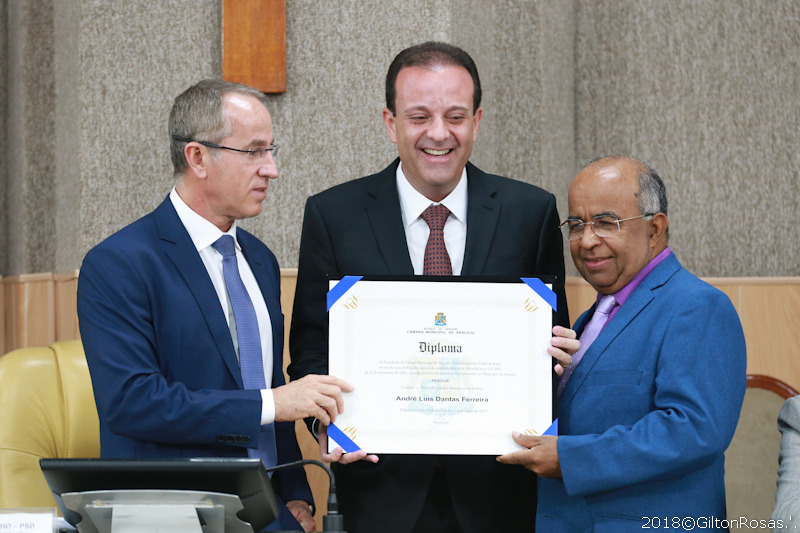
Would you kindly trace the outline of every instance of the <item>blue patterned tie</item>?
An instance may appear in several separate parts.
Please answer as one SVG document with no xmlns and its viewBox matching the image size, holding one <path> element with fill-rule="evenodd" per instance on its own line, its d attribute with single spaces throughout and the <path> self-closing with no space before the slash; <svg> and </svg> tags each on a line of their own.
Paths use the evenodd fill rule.
<svg viewBox="0 0 800 533">
<path fill-rule="evenodd" d="M 234 314 L 238 344 L 240 365 L 244 389 L 266 389 L 265 377 L 259 329 L 255 309 L 241 278 L 239 272 L 233 237 L 229 235 L 223 235 L 212 245 L 223 257 L 223 273 Z M 277 455 L 274 424 L 261 426 L 258 449 L 248 449 L 249 457 L 260 458 L 266 467 L 275 466 L 277 462 Z"/>
<path fill-rule="evenodd" d="M 452 267 L 450 258 L 444 242 L 443 229 L 447 219 L 451 213 L 448 208 L 443 205 L 430 205 L 421 215 L 429 227 L 430 231 L 424 254 L 423 269 L 423 274 L 428 275 L 441 275 L 448 276 L 452 275 Z"/>
<path fill-rule="evenodd" d="M 557 397 L 560 398 L 573 372 L 587 350 L 597 337 L 607 321 L 610 314 L 617 302 L 613 295 L 605 295 L 600 298 L 593 315 L 581 334 L 580 339 L 580 347 L 577 353 L 573 357 L 572 364 L 567 368 L 564 371 L 558 382 L 557 393 Z"/>
</svg>

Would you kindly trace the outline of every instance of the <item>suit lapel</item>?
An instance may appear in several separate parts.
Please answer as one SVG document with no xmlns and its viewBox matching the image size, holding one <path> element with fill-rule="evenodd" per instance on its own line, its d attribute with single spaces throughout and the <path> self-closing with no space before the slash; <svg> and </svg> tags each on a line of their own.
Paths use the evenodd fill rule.
<svg viewBox="0 0 800 533">
<path fill-rule="evenodd" d="M 368 190 L 367 215 L 389 273 L 396 275 L 413 275 L 413 267 L 409 255 L 396 184 L 396 171 L 399 160 L 396 161 L 379 174 L 379 180 Z M 496 190 L 489 176 L 469 162 L 467 166 L 468 186 L 467 231 L 464 262 L 462 268 L 462 275 L 478 275 L 482 274 L 496 228 L 501 207 L 495 197 Z"/>
<path fill-rule="evenodd" d="M 467 231 L 465 253 L 461 275 L 476 276 L 482 274 L 496 228 L 500 210 L 500 206 L 495 196 L 496 190 L 489 176 L 468 162 L 467 167 L 468 186 Z"/>
<path fill-rule="evenodd" d="M 366 207 L 367 215 L 384 261 L 386 265 L 388 274 L 397 275 L 413 275 L 413 266 L 410 259 L 400 206 L 399 196 L 396 185 L 396 170 L 400 159 L 398 159 L 378 175 L 379 179 L 375 183 L 367 192 L 368 196 Z"/>
<path fill-rule="evenodd" d="M 212 283 L 201 259 L 191 239 L 168 198 L 154 211 L 159 237 L 164 247 L 164 253 L 175 266 L 189 291 L 193 294 L 216 345 L 232 376 L 240 387 L 243 388 L 241 374 L 227 323 Z"/>
<path fill-rule="evenodd" d="M 621 335 L 628 326 L 650 303 L 655 297 L 654 290 L 664 285 L 680 267 L 675 257 L 673 253 L 648 275 L 634 291 L 614 316 L 607 324 L 586 352 L 570 378 L 569 382 L 560 401 L 561 409 L 569 404 L 572 398 L 582 385 L 593 368 L 603 356 L 613 357 L 613 351 L 608 349 L 615 339 Z M 592 314 L 586 313 L 576 324 L 576 330 L 580 336 L 579 326 L 581 331 Z"/>
</svg>

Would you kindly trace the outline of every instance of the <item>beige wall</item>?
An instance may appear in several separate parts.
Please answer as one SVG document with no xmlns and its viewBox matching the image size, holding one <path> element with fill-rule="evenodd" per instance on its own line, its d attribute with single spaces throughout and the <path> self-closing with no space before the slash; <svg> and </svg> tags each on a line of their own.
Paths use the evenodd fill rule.
<svg viewBox="0 0 800 533">
<path fill-rule="evenodd" d="M 7 196 L 3 200 L 9 222 L 0 232 L 8 244 L 0 275 L 75 270 L 87 250 L 104 237 L 157 206 L 173 183 L 167 152 L 166 117 L 174 96 L 199 78 L 220 75 L 220 4 L 218 0 L 155 2 L 112 0 L 3 0 L 3 19 L 9 45 L 4 54 L 9 70 L 3 109 L 8 113 L 5 175 Z M 295 267 L 303 206 L 307 196 L 330 186 L 381 169 L 396 156 L 382 126 L 383 81 L 390 59 L 404 47 L 428 39 L 448 40 L 465 47 L 476 57 L 485 88 L 484 121 L 474 161 L 485 168 L 553 189 L 574 166 L 572 69 L 574 24 L 574 4 L 524 0 L 501 0 L 372 2 L 367 10 L 361 1 L 287 2 L 288 92 L 269 97 L 281 149 L 280 176 L 260 217 L 243 223 L 271 246 L 283 266 Z"/>
<path fill-rule="evenodd" d="M 284 147 L 279 163 L 282 174 L 260 217 L 244 223 L 274 249 L 282 266 L 295 267 L 303 205 L 306 197 L 327 187 L 382 168 L 396 154 L 382 127 L 383 77 L 391 57 L 403 47 L 427 39 L 446 39 L 467 48 L 477 61 L 485 89 L 484 118 L 473 161 L 485 169 L 543 186 L 557 194 L 564 215 L 568 184 L 581 162 L 604 152 L 630 152 L 650 161 L 664 176 L 670 195 L 673 245 L 684 264 L 701 276 L 787 276 L 800 274 L 800 243 L 792 234 L 797 222 L 800 119 L 800 11 L 795 0 L 703 2 L 684 0 L 583 0 L 554 2 L 541 0 L 423 0 L 362 2 L 289 0 L 287 7 L 288 91 L 270 98 L 277 134 Z M 167 152 L 166 115 L 175 95 L 197 79 L 221 74 L 220 0 L 125 1 L 121 0 L 0 0 L 0 103 L 0 158 L 0 275 L 74 270 L 90 246 L 159 204 L 173 183 Z"/>
<path fill-rule="evenodd" d="M 6 145 L 7 105 L 8 75 L 7 63 L 6 59 L 8 55 L 7 40 L 7 16 L 5 8 L 5 0 L 0 0 L 0 80 L 4 80 L 0 85 L 0 228 L 7 227 L 7 202 L 6 198 L 8 181 L 6 171 L 7 167 L 6 152 Z M 0 275 L 8 271 L 8 253 L 0 253 Z M 0 229 L 0 250 L 4 251 L 8 249 L 7 230 Z"/>
<path fill-rule="evenodd" d="M 282 175 L 259 217 L 244 224 L 271 245 L 283 267 L 295 267 L 303 205 L 306 197 L 327 187 L 382 168 L 396 154 L 382 127 L 383 77 L 391 57 L 403 47 L 427 39 L 449 40 L 468 49 L 477 61 L 485 89 L 484 118 L 473 161 L 485 169 L 543 186 L 557 194 L 564 215 L 568 184 L 581 162 L 603 152 L 629 152 L 649 160 L 663 174 L 670 194 L 673 245 L 684 264 L 701 276 L 783 276 L 800 274 L 800 246 L 792 234 L 797 222 L 800 119 L 800 10 L 794 0 L 709 2 L 645 0 L 584 0 L 553 2 L 541 0 L 424 0 L 360 2 L 289 0 L 287 6 L 288 90 L 270 98 L 278 138 L 284 147 L 279 163 Z M 74 270 L 90 246 L 159 204 L 172 184 L 164 122 L 173 97 L 196 79 L 221 74 L 220 0 L 127 1 L 119 0 L 0 0 L 0 64 L 5 71 L 0 88 L 2 131 L 0 205 L 0 275 Z"/>
<path fill-rule="evenodd" d="M 650 161 L 663 174 L 669 191 L 672 244 L 685 266 L 700 276 L 791 276 L 800 274 L 800 240 L 794 235 L 800 212 L 800 97 L 800 4 L 795 0 L 750 1 L 634 0 L 583 0 L 578 2 L 576 42 L 576 88 L 577 156 L 582 160 L 603 152 L 631 152 Z"/>
<path fill-rule="evenodd" d="M 7 47 L 0 64 L 7 63 L 8 77 L 3 78 L 7 142 L 3 147 L 2 181 L 6 195 L 2 210 L 7 220 L 0 233 L 9 245 L 0 266 L 4 275 L 55 271 L 64 272 L 78 268 L 85 252 L 101 239 L 154 207 L 167 193 L 173 182 L 167 148 L 166 117 L 173 98 L 194 80 L 220 73 L 220 6 L 217 0 L 156 2 L 111 0 L 9 0 L 1 2 Z"/>
</svg>

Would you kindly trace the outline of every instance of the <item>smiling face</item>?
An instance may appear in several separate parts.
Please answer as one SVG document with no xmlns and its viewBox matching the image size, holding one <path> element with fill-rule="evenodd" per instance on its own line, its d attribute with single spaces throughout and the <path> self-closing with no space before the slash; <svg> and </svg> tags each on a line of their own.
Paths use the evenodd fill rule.
<svg viewBox="0 0 800 533">
<path fill-rule="evenodd" d="M 429 68 L 408 67 L 401 69 L 396 79 L 395 117 L 387 107 L 382 113 L 389 138 L 397 145 L 405 176 L 414 188 L 432 201 L 440 201 L 456 187 L 472 151 L 473 144 L 477 138 L 482 109 L 477 109 L 473 114 L 473 80 L 465 68 L 458 66 L 436 66 Z"/>
<path fill-rule="evenodd" d="M 570 250 L 575 265 L 582 276 L 601 294 L 614 294 L 623 288 L 657 255 L 667 247 L 666 230 L 668 223 L 666 215 L 658 213 L 651 220 L 639 219 L 622 222 L 620 232 L 612 237 L 598 238 L 590 227 L 585 227 L 582 238 L 570 242 Z M 634 161 L 626 159 L 604 159 L 587 166 L 576 176 L 569 190 L 569 217 L 589 222 L 598 215 L 615 215 L 619 220 L 640 215 L 638 204 L 639 189 L 638 176 L 641 167 Z"/>
<path fill-rule="evenodd" d="M 233 221 L 255 216 L 260 214 L 270 180 L 278 177 L 277 167 L 271 152 L 264 158 L 255 158 L 244 153 L 220 149 L 213 150 L 201 145 L 195 145 L 202 158 L 202 171 L 198 176 L 198 205 L 191 205 L 195 211 L 225 232 L 229 229 Z M 230 125 L 231 134 L 220 140 L 217 144 L 242 150 L 270 145 L 274 140 L 270 114 L 263 104 L 251 96 L 234 93 L 223 96 L 223 102 L 226 120 Z"/>
</svg>

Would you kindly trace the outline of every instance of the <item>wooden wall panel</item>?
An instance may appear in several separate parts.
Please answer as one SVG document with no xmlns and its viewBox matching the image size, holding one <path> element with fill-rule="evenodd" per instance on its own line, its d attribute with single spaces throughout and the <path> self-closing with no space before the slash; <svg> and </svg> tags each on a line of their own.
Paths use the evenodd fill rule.
<svg viewBox="0 0 800 533">
<path fill-rule="evenodd" d="M 740 314 L 748 346 L 748 373 L 769 375 L 785 381 L 794 388 L 800 390 L 800 330 L 797 326 L 800 315 L 800 282 L 791 284 L 743 285 L 741 289 L 742 310 Z"/>
<path fill-rule="evenodd" d="M 742 309 L 741 308 L 741 284 L 735 280 L 727 280 L 723 278 L 716 278 L 716 280 L 714 281 L 707 279 L 709 282 L 728 296 L 741 318 Z"/>
<path fill-rule="evenodd" d="M 282 93 L 286 91 L 286 0 L 223 0 L 222 55 L 223 80 L 245 84 L 267 93 Z"/>
<path fill-rule="evenodd" d="M 18 347 L 33 346 L 46 346 L 55 341 L 55 324 L 54 289 L 53 274 L 46 273 L 42 274 L 26 274 L 3 278 L 4 291 L 6 352 Z"/>
<path fill-rule="evenodd" d="M 570 318 L 570 323 L 574 324 L 581 314 L 595 304 L 597 294 L 591 286 L 586 281 L 579 277 L 574 277 L 570 276 L 565 279 L 565 288 Z"/>
<path fill-rule="evenodd" d="M 77 292 L 78 270 L 75 271 L 67 274 L 57 274 L 53 275 L 54 289 L 55 340 L 63 340 L 80 339 L 76 310 L 77 300 Z"/>
</svg>

